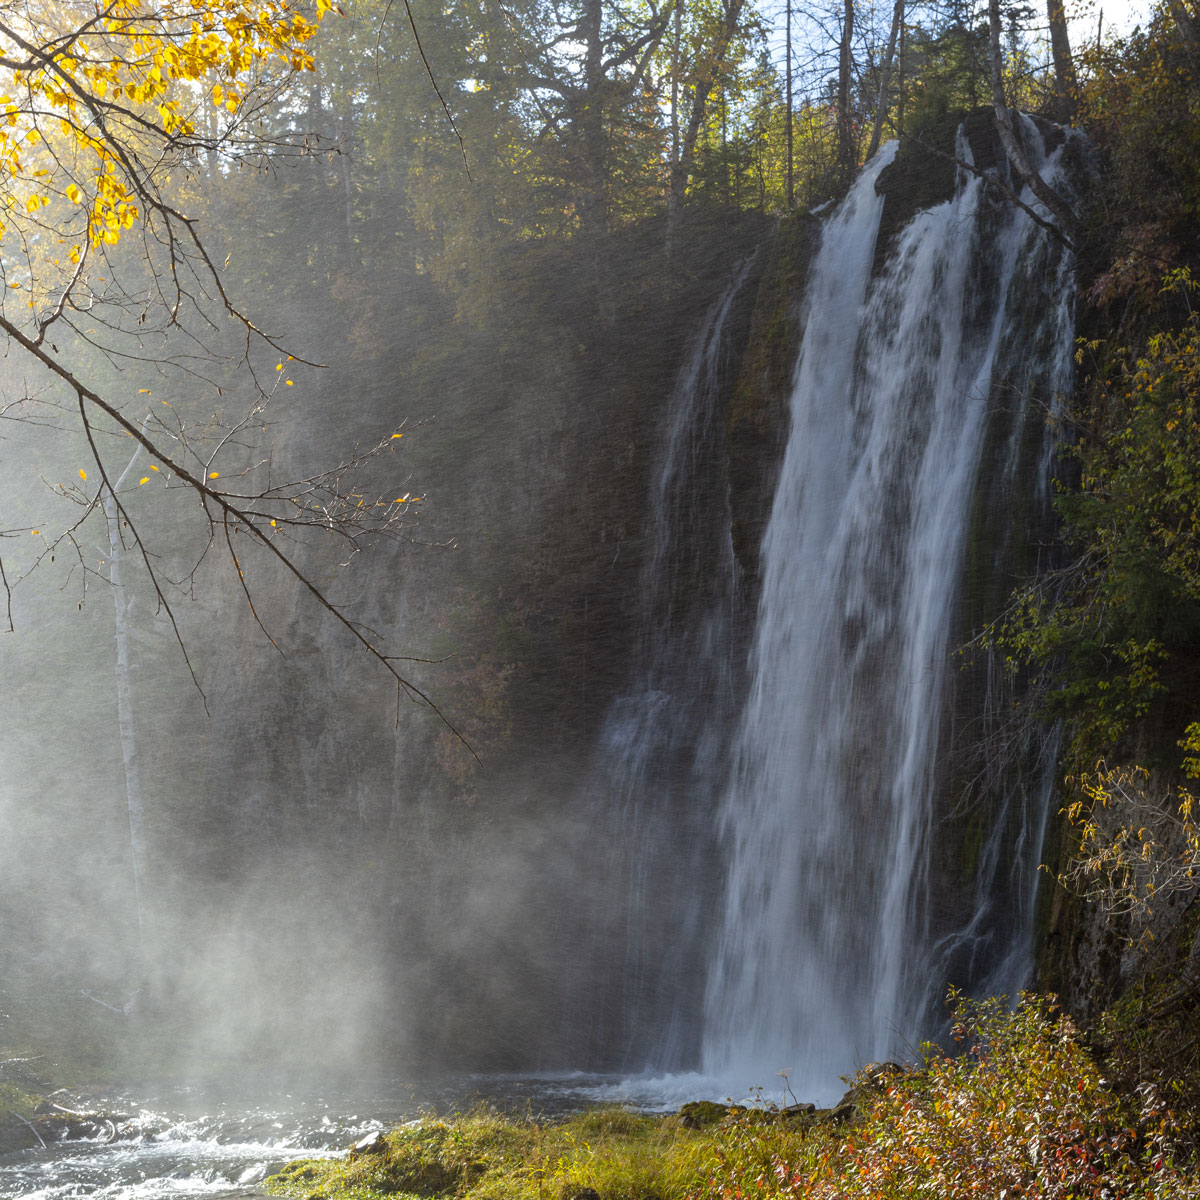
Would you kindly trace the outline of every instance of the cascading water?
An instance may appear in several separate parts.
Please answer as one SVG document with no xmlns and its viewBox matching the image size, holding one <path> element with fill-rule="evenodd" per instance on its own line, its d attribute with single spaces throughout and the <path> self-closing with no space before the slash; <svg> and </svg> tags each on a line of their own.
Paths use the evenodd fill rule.
<svg viewBox="0 0 1200 1200">
<path fill-rule="evenodd" d="M 737 1088 L 770 1084 L 781 1070 L 804 1099 L 830 1097 L 855 1065 L 895 1054 L 930 1032 L 928 1015 L 955 956 L 975 958 L 969 983 L 1004 989 L 1022 984 L 1048 774 L 1000 804 L 977 858 L 978 881 L 959 899 L 933 901 L 938 827 L 946 808 L 954 625 L 981 474 L 998 473 L 1020 489 L 1015 466 L 1033 433 L 1044 440 L 1038 410 L 1068 383 L 1073 276 L 1062 245 L 976 175 L 961 171 L 954 199 L 917 215 L 899 236 L 881 273 L 871 277 L 883 201 L 875 184 L 896 153 L 881 151 L 828 222 L 809 277 L 804 331 L 791 398 L 791 433 L 762 551 L 762 584 L 749 687 L 720 816 L 727 866 L 726 895 L 706 1000 L 703 1070 Z M 998 888 L 1012 897 L 1004 918 L 993 911 Z M 1056 154 L 1038 164 L 1061 187 Z M 996 411 L 1003 410 L 1007 438 L 994 436 Z M 960 134 L 959 158 L 972 153 Z M 1041 141 L 1030 123 L 1026 140 Z"/>
<path fill-rule="evenodd" d="M 614 1015 L 621 1064 L 674 1070 L 696 1057 L 699 1022 L 697 978 L 704 926 L 712 919 L 696 883 L 712 873 L 711 819 L 738 691 L 730 649 L 739 593 L 727 495 L 723 395 L 731 363 L 730 327 L 752 264 L 748 259 L 707 315 L 686 355 L 671 398 L 647 502 L 647 545 L 641 568 L 635 679 L 631 688 L 612 705 L 601 735 L 596 771 L 616 824 L 607 839 L 626 870 L 620 1007 Z"/>
</svg>

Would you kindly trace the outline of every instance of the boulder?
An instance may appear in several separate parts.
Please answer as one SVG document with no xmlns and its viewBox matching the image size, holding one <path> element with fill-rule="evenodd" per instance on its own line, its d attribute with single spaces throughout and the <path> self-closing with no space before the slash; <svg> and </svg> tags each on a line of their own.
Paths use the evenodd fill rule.
<svg viewBox="0 0 1200 1200">
<path fill-rule="evenodd" d="M 845 1124 L 854 1120 L 863 1101 L 873 1093 L 884 1092 L 894 1079 L 905 1073 L 905 1067 L 895 1062 L 869 1063 L 861 1069 L 839 1102 L 830 1109 L 822 1110 L 821 1119 L 833 1124 Z"/>
<path fill-rule="evenodd" d="M 381 1153 L 386 1147 L 386 1141 L 383 1131 L 376 1131 L 363 1137 L 350 1148 L 349 1154 L 351 1158 L 367 1154 Z"/>
</svg>

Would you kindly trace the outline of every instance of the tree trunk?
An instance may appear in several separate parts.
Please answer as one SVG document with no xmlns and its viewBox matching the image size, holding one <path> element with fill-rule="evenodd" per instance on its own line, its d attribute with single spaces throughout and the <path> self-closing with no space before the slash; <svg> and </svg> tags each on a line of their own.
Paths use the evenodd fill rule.
<svg viewBox="0 0 1200 1200">
<path fill-rule="evenodd" d="M 579 30 L 585 47 L 583 105 L 578 117 L 578 131 L 581 144 L 584 173 L 581 213 L 584 227 L 593 232 L 603 232 L 607 223 L 605 164 L 607 159 L 604 130 L 604 77 L 601 0 L 585 0 Z"/>
<path fill-rule="evenodd" d="M 1007 106 L 1003 86 L 1003 60 L 1001 40 L 1002 33 L 999 0 L 989 0 L 989 20 L 992 92 L 996 123 L 1005 152 L 1016 175 L 1029 185 L 1035 196 L 1055 217 L 1063 234 L 1069 238 L 1074 230 L 1074 214 L 1064 199 L 1034 171 L 1015 132 L 1011 111 Z"/>
<path fill-rule="evenodd" d="M 871 159 L 879 149 L 883 125 L 887 110 L 887 98 L 893 63 L 900 31 L 904 18 L 905 0 L 896 0 L 886 53 L 881 70 L 880 88 L 875 121 L 871 139 L 866 155 L 867 160 Z"/>
<path fill-rule="evenodd" d="M 1200 33 L 1195 16 L 1187 0 L 1168 0 L 1168 9 L 1187 46 L 1194 51 L 1200 46 Z"/>
<path fill-rule="evenodd" d="M 122 541 L 120 530 L 120 514 L 114 491 L 119 490 L 139 458 L 142 448 L 138 446 L 114 488 L 105 483 L 100 486 L 108 538 L 109 581 L 112 588 L 115 609 L 116 675 L 119 732 L 124 771 L 132 878 L 138 933 L 139 957 L 143 951 L 145 935 L 144 873 L 147 857 L 143 798 L 140 775 L 140 754 L 133 713 L 133 689 L 128 618 L 132 597 L 127 596 L 121 575 Z"/>
<path fill-rule="evenodd" d="M 789 212 L 794 208 L 794 149 L 793 134 L 794 116 L 792 62 L 792 0 L 786 0 L 785 50 L 786 60 L 786 165 L 786 207 Z"/>
<path fill-rule="evenodd" d="M 342 264 L 349 271 L 360 265 L 355 254 L 352 168 L 353 128 L 350 116 L 345 114 L 341 120 L 341 128 L 337 160 L 340 186 L 342 194 L 342 227 L 340 234 Z"/>
<path fill-rule="evenodd" d="M 682 21 L 684 4 L 681 0 L 676 4 L 673 16 L 673 23 L 671 69 L 672 76 L 670 125 L 671 133 L 671 163 L 672 180 L 675 167 L 681 155 L 679 108 L 680 103 L 679 82 L 681 63 Z"/>
<path fill-rule="evenodd" d="M 678 160 L 672 165 L 667 214 L 667 242 L 670 247 L 682 207 L 699 133 L 707 113 L 709 101 L 725 63 L 729 47 L 738 28 L 745 0 L 725 0 L 723 20 L 717 34 L 705 70 L 695 79 L 692 106 Z"/>
<path fill-rule="evenodd" d="M 1074 118 L 1076 107 L 1077 83 L 1070 46 L 1064 4 L 1064 0 L 1047 0 L 1047 10 L 1055 75 L 1055 117 L 1059 122 L 1068 123 Z"/>
<path fill-rule="evenodd" d="M 854 25 L 854 0 L 844 0 L 844 19 L 839 54 L 838 96 L 837 103 L 837 166 L 840 182 L 845 183 L 849 181 L 855 167 L 852 124 L 851 102 L 852 41 Z"/>
</svg>

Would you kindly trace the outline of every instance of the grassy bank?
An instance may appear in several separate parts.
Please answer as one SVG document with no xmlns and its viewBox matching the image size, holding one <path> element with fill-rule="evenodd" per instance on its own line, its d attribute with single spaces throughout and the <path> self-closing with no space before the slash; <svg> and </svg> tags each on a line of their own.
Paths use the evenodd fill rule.
<svg viewBox="0 0 1200 1200">
<path fill-rule="evenodd" d="M 380 1148 L 339 1161 L 304 1161 L 292 1164 L 267 1184 L 276 1194 L 346 1200 L 399 1193 L 420 1196 L 470 1197 L 474 1200 L 528 1200 L 549 1196 L 590 1200 L 595 1197 L 616 1200 L 686 1195 L 703 1164 L 716 1148 L 718 1135 L 714 1129 L 689 1129 L 676 1117 L 648 1117 L 618 1108 L 600 1108 L 556 1124 L 542 1124 L 533 1119 L 479 1111 L 447 1119 L 429 1118 L 386 1135 Z"/>
<path fill-rule="evenodd" d="M 619 1108 L 597 1109 L 556 1124 L 480 1111 L 447 1119 L 431 1117 L 382 1136 L 371 1146 L 339 1160 L 294 1162 L 266 1185 L 273 1194 L 320 1200 L 363 1200 L 383 1196 L 444 1197 L 456 1200 L 838 1200 L 853 1197 L 887 1200 L 1027 1197 L 1031 1200 L 1186 1200 L 1200 1196 L 1193 1115 L 1172 1108 L 1169 1086 L 1107 1078 L 1070 1021 L 1045 1001 L 1028 997 L 1013 1013 L 996 1002 L 958 1005 L 953 1055 L 929 1048 L 921 1068 L 865 1071 L 853 1084 L 853 1114 L 752 1111 L 710 1105 L 710 1109 L 652 1118 Z"/>
</svg>

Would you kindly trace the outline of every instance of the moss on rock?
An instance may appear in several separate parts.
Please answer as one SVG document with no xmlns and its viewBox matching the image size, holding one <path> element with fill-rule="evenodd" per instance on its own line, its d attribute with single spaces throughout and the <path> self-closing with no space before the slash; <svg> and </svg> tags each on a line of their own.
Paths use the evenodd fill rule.
<svg viewBox="0 0 1200 1200">
<path fill-rule="evenodd" d="M 790 382 L 800 339 L 800 304 L 811 261 L 819 242 L 820 222 L 807 213 L 796 213 L 781 223 L 773 243 L 764 249 L 770 261 L 759 283 L 746 347 L 732 394 L 727 420 L 727 435 L 733 548 L 739 563 L 751 584 L 757 579 L 759 550 L 770 510 L 789 427 Z"/>
</svg>

